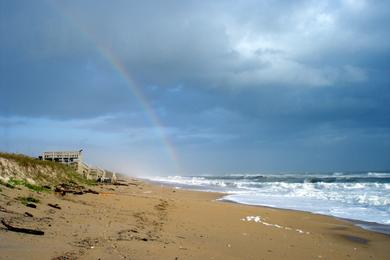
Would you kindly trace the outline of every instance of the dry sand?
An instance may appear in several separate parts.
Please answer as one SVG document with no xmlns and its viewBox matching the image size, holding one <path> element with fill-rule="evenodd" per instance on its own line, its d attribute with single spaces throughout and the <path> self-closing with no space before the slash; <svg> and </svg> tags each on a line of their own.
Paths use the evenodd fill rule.
<svg viewBox="0 0 390 260">
<path fill-rule="evenodd" d="M 35 193 L 24 188 L 10 189 L 2 186 L 0 194 L 0 217 L 15 226 L 39 229 L 46 233 L 42 236 L 25 234 L 8 231 L 0 223 L 0 259 L 194 259 L 390 259 L 390 236 L 364 230 L 354 226 L 348 222 L 330 217 L 295 211 L 240 205 L 216 200 L 221 194 L 179 190 L 131 179 L 129 186 L 119 186 L 107 185 L 94 187 L 100 194 L 69 195 L 61 196 L 50 193 Z M 33 195 L 41 200 L 36 209 L 24 206 L 15 197 Z M 243 221 L 247 216 L 261 216 L 261 222 Z M 47 203 L 58 204 L 62 209 L 50 208 Z M 25 212 L 31 213 L 33 217 L 26 216 Z"/>
</svg>

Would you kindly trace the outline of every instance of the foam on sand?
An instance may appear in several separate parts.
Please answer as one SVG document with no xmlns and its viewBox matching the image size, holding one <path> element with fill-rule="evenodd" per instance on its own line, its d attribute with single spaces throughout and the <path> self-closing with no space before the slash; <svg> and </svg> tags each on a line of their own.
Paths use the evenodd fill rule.
<svg viewBox="0 0 390 260">
<path fill-rule="evenodd" d="M 279 224 L 273 224 L 263 221 L 266 219 L 259 216 L 245 216 L 247 217 L 240 219 L 243 221 L 250 222 L 254 222 L 262 224 L 266 226 L 274 227 L 280 229 L 295 231 L 301 234 L 305 234 L 309 235 L 310 233 L 311 232 L 306 232 L 300 229 L 294 229 L 290 227 L 278 225 Z"/>
</svg>

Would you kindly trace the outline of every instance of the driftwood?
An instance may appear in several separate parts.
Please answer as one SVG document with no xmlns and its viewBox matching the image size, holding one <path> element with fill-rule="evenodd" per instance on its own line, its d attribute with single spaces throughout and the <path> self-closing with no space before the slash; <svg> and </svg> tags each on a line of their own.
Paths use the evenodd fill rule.
<svg viewBox="0 0 390 260">
<path fill-rule="evenodd" d="M 48 206 L 53 207 L 51 208 L 61 209 L 61 208 L 58 204 L 54 204 L 48 203 Z"/>
<path fill-rule="evenodd" d="M 99 192 L 90 189 L 86 189 L 84 188 L 86 187 L 75 184 L 67 184 L 63 183 L 55 187 L 54 191 L 57 193 L 59 193 L 63 196 L 67 194 L 68 193 L 76 195 L 82 195 L 86 193 L 99 194 Z"/>
<path fill-rule="evenodd" d="M 33 215 L 31 213 L 27 212 L 25 212 L 24 215 L 29 217 L 33 217 Z"/>
<path fill-rule="evenodd" d="M 99 192 L 89 189 L 87 190 L 85 190 L 84 193 L 90 193 L 95 194 L 99 194 Z"/>
<path fill-rule="evenodd" d="M 129 186 L 129 184 L 125 183 L 117 182 L 112 185 L 119 186 Z"/>
<path fill-rule="evenodd" d="M 71 194 L 80 193 L 84 188 L 85 187 L 75 184 L 71 183 L 73 184 L 62 183 L 62 184 L 56 186 L 54 190 L 56 192 L 62 194 L 60 195 L 64 195 L 68 193 L 73 193 Z"/>
<path fill-rule="evenodd" d="M 44 235 L 44 232 L 39 230 L 30 229 L 26 228 L 22 228 L 14 227 L 8 224 L 2 218 L 2 224 L 9 230 L 14 232 L 30 234 L 37 235 Z"/>
<path fill-rule="evenodd" d="M 26 206 L 32 208 L 36 208 L 37 206 L 35 204 L 31 203 L 27 203 Z"/>
</svg>

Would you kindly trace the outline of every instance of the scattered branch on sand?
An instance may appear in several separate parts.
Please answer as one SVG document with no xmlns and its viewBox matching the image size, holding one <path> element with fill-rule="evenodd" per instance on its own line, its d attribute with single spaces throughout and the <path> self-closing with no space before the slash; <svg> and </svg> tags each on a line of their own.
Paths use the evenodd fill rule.
<svg viewBox="0 0 390 260">
<path fill-rule="evenodd" d="M 68 193 L 70 193 L 74 194 L 80 192 L 81 192 L 84 187 L 79 185 L 73 184 L 69 184 L 63 183 L 61 184 L 56 186 L 54 190 L 56 193 L 60 193 L 63 196 Z"/>
<path fill-rule="evenodd" d="M 48 206 L 53 207 L 51 208 L 61 209 L 61 208 L 58 204 L 54 204 L 48 203 Z"/>
<path fill-rule="evenodd" d="M 36 208 L 37 206 L 35 204 L 31 203 L 27 203 L 26 206 L 32 208 Z"/>
<path fill-rule="evenodd" d="M 63 196 L 67 194 L 68 193 L 76 195 L 81 195 L 86 193 L 99 194 L 99 192 L 90 189 L 86 189 L 84 188 L 86 187 L 75 184 L 67 184 L 63 183 L 55 187 L 54 191 L 57 193 L 59 193 Z"/>
<path fill-rule="evenodd" d="M 86 193 L 99 194 L 99 192 L 89 189 L 82 192 Z"/>
<path fill-rule="evenodd" d="M 29 217 L 33 217 L 33 215 L 31 213 L 27 212 L 25 212 L 24 215 Z"/>
<path fill-rule="evenodd" d="M 25 228 L 14 227 L 6 223 L 4 219 L 2 219 L 1 222 L 7 229 L 14 232 L 30 234 L 37 235 L 44 235 L 44 233 L 43 231 L 31 229 Z"/>
<path fill-rule="evenodd" d="M 117 182 L 113 184 L 116 186 L 129 186 L 129 184 L 125 183 Z M 134 185 L 136 184 L 131 184 Z"/>
</svg>

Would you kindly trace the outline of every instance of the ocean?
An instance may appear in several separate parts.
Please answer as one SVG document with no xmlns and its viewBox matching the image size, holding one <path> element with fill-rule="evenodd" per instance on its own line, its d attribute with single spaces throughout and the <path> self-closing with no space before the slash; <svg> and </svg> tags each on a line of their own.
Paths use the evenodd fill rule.
<svg viewBox="0 0 390 260">
<path fill-rule="evenodd" d="M 151 178 L 152 181 L 170 185 L 180 188 L 204 191 L 213 191 L 226 193 L 222 200 L 251 205 L 258 205 L 279 208 L 306 211 L 351 220 L 356 224 L 364 228 L 384 233 L 390 234 L 390 172 L 335 172 L 333 173 L 300 173 L 278 174 L 237 174 L 218 176 L 178 176 L 156 177 Z"/>
</svg>

